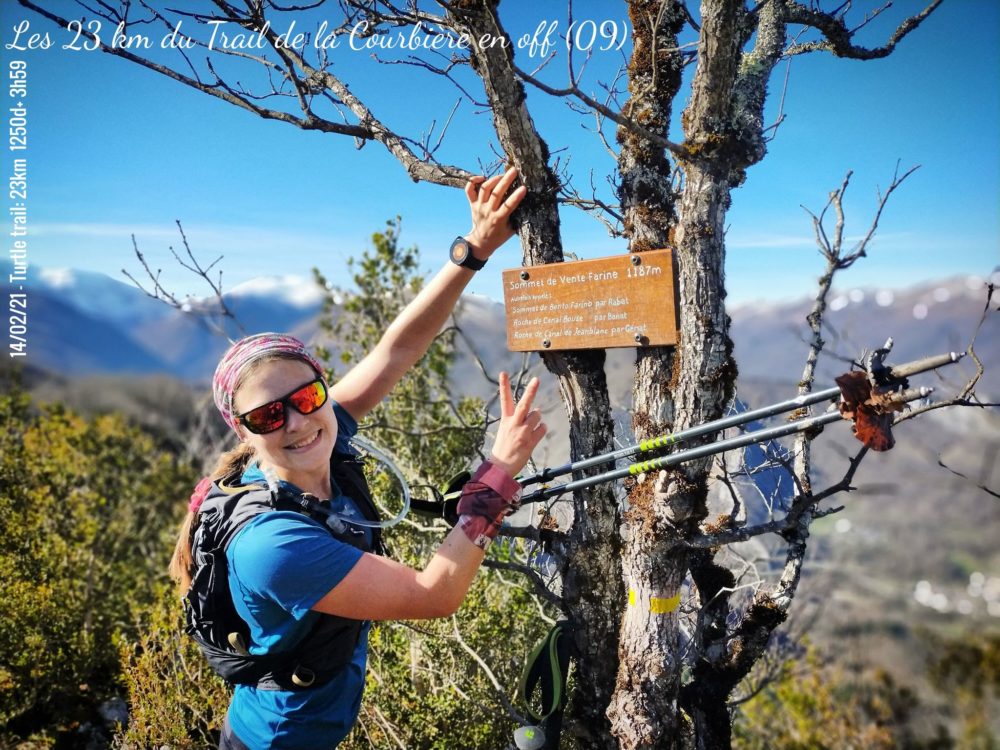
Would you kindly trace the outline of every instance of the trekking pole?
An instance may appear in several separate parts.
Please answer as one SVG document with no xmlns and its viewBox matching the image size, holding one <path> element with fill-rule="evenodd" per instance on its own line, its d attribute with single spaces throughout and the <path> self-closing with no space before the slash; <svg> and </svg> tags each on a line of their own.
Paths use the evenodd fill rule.
<svg viewBox="0 0 1000 750">
<path fill-rule="evenodd" d="M 524 487 L 549 481 L 556 477 L 580 470 L 659 449 L 754 420 L 772 416 L 806 406 L 837 398 L 842 394 L 837 386 L 817 392 L 803 395 L 792 399 L 691 427 L 682 431 L 644 440 L 634 445 L 553 468 L 546 468 L 538 473 L 518 480 Z"/>
<path fill-rule="evenodd" d="M 844 419 L 838 410 L 773 427 L 758 430 L 657 458 L 632 464 L 626 467 L 579 480 L 541 489 L 523 496 L 520 501 L 521 505 L 538 502 L 570 492 L 626 477 L 663 469 L 696 459 L 709 456 L 729 450 L 817 428 Z M 904 391 L 897 397 L 901 401 L 910 401 L 925 397 L 934 392 L 932 388 L 922 387 Z"/>
<path fill-rule="evenodd" d="M 840 397 L 842 392 L 838 386 L 826 389 L 702 424 L 678 432 L 644 440 L 635 445 L 625 447 L 615 451 L 583 459 L 557 467 L 544 469 L 540 472 L 526 477 L 518 478 L 518 482 L 524 487 L 549 481 L 565 474 L 656 450 L 729 428 Z M 894 377 L 903 378 L 957 362 L 963 357 L 964 353 L 950 352 L 925 358 L 890 368 Z"/>
<path fill-rule="evenodd" d="M 547 468 L 535 474 L 515 479 L 523 488 L 580 470 L 657 450 L 724 429 L 839 397 L 842 393 L 838 386 L 695 426 L 678 432 L 641 441 L 637 444 L 553 468 Z M 727 450 L 821 426 L 842 418 L 838 411 L 743 435 L 726 441 L 713 443 L 660 458 L 633 464 L 620 470 L 614 470 L 592 477 L 540 489 L 522 496 L 520 504 L 534 503 L 569 492 L 646 471 L 662 468 Z M 958 362 L 965 354 L 952 352 L 928 357 L 896 366 L 883 366 L 881 359 L 891 346 L 891 339 L 884 348 L 875 351 L 879 356 L 871 361 L 868 375 L 884 385 L 920 373 Z M 442 492 L 432 488 L 437 499 L 430 501 L 413 499 L 411 505 L 413 511 L 432 516 L 444 517 L 452 526 L 457 520 L 456 509 L 463 487 L 472 474 L 466 471 L 451 479 Z M 931 391 L 926 388 L 922 391 L 907 391 L 909 401 Z"/>
</svg>

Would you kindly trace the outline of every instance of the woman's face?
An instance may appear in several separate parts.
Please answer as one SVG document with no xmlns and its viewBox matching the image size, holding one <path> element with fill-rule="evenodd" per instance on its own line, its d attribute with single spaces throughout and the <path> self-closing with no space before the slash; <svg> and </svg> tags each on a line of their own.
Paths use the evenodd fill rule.
<svg viewBox="0 0 1000 750">
<path fill-rule="evenodd" d="M 285 423 L 281 428 L 263 435 L 253 434 L 240 424 L 239 431 L 241 438 L 251 445 L 261 464 L 274 469 L 279 477 L 310 491 L 316 491 L 309 486 L 319 477 L 325 477 L 338 433 L 337 423 L 332 407 L 332 401 L 328 398 L 325 404 L 312 414 L 304 415 L 289 405 L 285 405 Z M 255 369 L 234 394 L 234 412 L 240 415 L 269 402 L 281 399 L 317 377 L 311 366 L 301 360 L 275 359 L 264 363 Z"/>
</svg>

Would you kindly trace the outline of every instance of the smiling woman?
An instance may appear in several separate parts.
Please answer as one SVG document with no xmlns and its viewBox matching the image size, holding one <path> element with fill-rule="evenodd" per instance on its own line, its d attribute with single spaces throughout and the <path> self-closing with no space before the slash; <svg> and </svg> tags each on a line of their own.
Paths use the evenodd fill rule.
<svg viewBox="0 0 1000 750">
<path fill-rule="evenodd" d="M 378 514 L 350 440 L 357 430 L 357 422 L 377 406 L 427 350 L 474 273 L 512 233 L 506 218 L 526 194 L 524 187 L 510 191 L 517 172 L 510 169 L 505 175 L 471 180 L 465 189 L 473 215 L 473 231 L 452 243 L 463 248 L 395 319 L 374 349 L 333 387 L 327 385 L 321 365 L 298 339 L 278 333 L 257 334 L 233 343 L 219 363 L 212 383 L 216 406 L 240 442 L 197 487 L 170 566 L 185 596 L 188 629 L 218 673 L 236 686 L 222 733 L 220 748 L 333 748 L 348 734 L 358 715 L 365 679 L 370 620 L 431 618 L 451 615 L 460 606 L 504 515 L 517 507 L 521 487 L 514 479 L 547 429 L 532 404 L 539 380 L 532 381 L 519 404 L 515 404 L 507 375 L 500 375 L 501 420 L 492 452 L 465 487 L 458 507 L 459 521 L 423 570 L 414 570 L 386 558 L 377 527 Z"/>
</svg>

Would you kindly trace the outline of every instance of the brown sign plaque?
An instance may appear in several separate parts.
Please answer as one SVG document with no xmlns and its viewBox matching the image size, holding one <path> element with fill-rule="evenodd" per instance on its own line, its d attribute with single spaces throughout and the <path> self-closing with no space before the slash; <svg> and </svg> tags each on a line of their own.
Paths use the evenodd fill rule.
<svg viewBox="0 0 1000 750">
<path fill-rule="evenodd" d="M 672 250 L 666 249 L 588 260 L 557 263 L 504 270 L 502 274 L 507 324 L 507 344 L 510 351 L 528 351 L 673 345 L 677 341 Z"/>
</svg>

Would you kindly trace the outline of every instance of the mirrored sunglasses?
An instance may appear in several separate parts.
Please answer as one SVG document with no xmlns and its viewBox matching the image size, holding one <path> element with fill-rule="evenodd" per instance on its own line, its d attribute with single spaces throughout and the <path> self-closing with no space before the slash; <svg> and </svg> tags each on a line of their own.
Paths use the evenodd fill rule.
<svg viewBox="0 0 1000 750">
<path fill-rule="evenodd" d="M 304 416 L 316 411 L 326 403 L 328 395 L 326 385 L 320 377 L 292 391 L 284 397 L 257 407 L 236 417 L 237 421 L 253 434 L 265 434 L 278 430 L 285 424 L 288 407 L 293 407 Z"/>
</svg>

